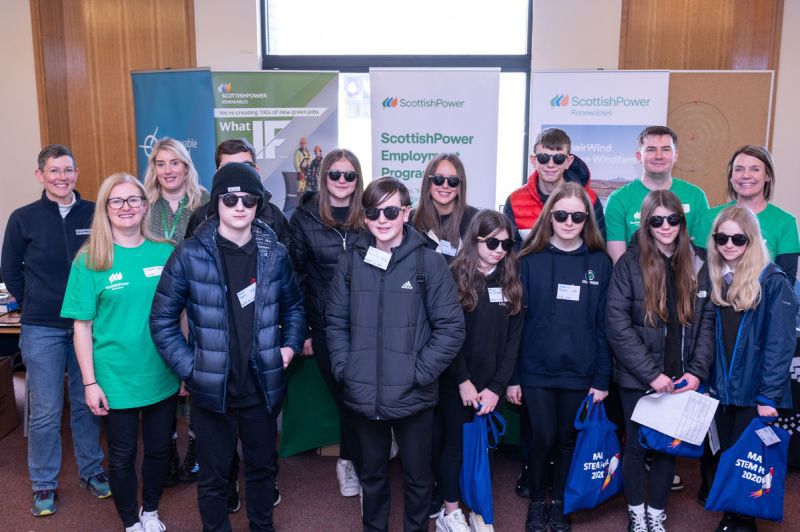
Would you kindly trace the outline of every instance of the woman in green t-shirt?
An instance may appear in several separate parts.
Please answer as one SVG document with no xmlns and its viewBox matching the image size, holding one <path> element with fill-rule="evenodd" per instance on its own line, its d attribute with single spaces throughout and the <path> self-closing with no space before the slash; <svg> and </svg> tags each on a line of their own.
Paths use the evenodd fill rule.
<svg viewBox="0 0 800 532">
<path fill-rule="evenodd" d="M 62 317 L 74 319 L 74 344 L 85 387 L 86 402 L 92 412 L 105 420 L 108 445 L 110 483 L 115 506 L 127 532 L 164 530 L 157 511 L 164 481 L 167 475 L 172 424 L 179 386 L 179 379 L 158 354 L 150 335 L 149 322 L 150 307 L 162 269 L 173 249 L 171 244 L 149 238 L 145 230 L 148 207 L 145 189 L 135 177 L 120 172 L 107 178 L 100 187 L 90 236 L 73 261 L 61 313 Z M 144 450 L 142 477 L 142 510 L 138 511 L 136 463 L 139 418 L 141 419 Z"/>
</svg>

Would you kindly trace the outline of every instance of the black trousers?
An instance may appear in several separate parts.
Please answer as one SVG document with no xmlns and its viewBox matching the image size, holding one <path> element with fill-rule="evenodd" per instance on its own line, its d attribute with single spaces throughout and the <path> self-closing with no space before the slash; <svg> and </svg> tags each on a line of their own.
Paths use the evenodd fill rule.
<svg viewBox="0 0 800 532">
<path fill-rule="evenodd" d="M 269 413 L 263 403 L 248 407 L 228 408 L 225 414 L 215 412 L 199 407 L 192 400 L 192 416 L 197 436 L 197 456 L 201 466 L 197 483 L 198 499 L 204 532 L 228 532 L 232 530 L 228 516 L 226 489 L 238 438 L 242 441 L 245 475 L 246 507 L 251 531 L 274 531 L 272 520 L 276 469 L 274 456 L 277 427 L 275 415 Z"/>
<path fill-rule="evenodd" d="M 475 410 L 472 406 L 465 407 L 462 403 L 458 389 L 441 382 L 439 407 L 444 426 L 443 435 L 443 446 L 440 464 L 440 486 L 445 502 L 456 502 L 460 500 L 460 475 L 463 462 L 463 425 L 474 420 Z"/>
<path fill-rule="evenodd" d="M 553 388 L 525 387 L 522 392 L 525 409 L 532 430 L 528 457 L 529 483 L 532 501 L 544 501 L 546 493 L 550 458 L 554 460 L 553 477 L 553 498 L 563 501 L 564 488 L 577 438 L 577 432 L 574 427 L 574 418 L 583 400 L 587 394 L 587 390 L 574 390 Z"/>
<path fill-rule="evenodd" d="M 157 510 L 164 483 L 168 474 L 170 445 L 172 433 L 172 422 L 177 402 L 177 394 L 160 401 L 148 406 L 126 409 L 111 409 L 105 417 L 108 451 L 108 463 L 110 487 L 117 512 L 126 528 L 138 522 L 138 486 L 135 465 L 137 451 L 139 422 L 141 418 L 143 446 L 142 479 L 142 500 L 144 512 Z"/>
<path fill-rule="evenodd" d="M 644 392 L 638 390 L 623 388 L 619 388 L 620 396 L 625 417 L 626 437 L 622 468 L 623 482 L 623 488 L 629 505 L 636 506 L 644 503 L 644 495 L 645 459 L 648 451 L 639 445 L 638 434 L 639 424 L 631 421 L 631 416 L 639 399 L 644 396 Z M 675 457 L 664 453 L 652 451 L 652 460 L 648 477 L 648 506 L 654 509 L 664 510 L 668 499 L 674 474 L 675 462 Z"/>
<path fill-rule="evenodd" d="M 341 384 L 337 383 L 333 376 L 330 355 L 324 330 L 320 331 L 311 329 L 311 337 L 314 354 L 323 377 L 338 408 L 340 423 L 340 459 L 353 461 L 357 472 L 360 471 L 360 453 L 358 440 L 355 434 L 353 422 L 354 413 L 345 406 L 343 402 Z"/>
<path fill-rule="evenodd" d="M 360 446 L 362 467 L 360 479 L 363 492 L 363 530 L 370 532 L 389 530 L 390 489 L 388 474 L 389 456 L 392 428 L 399 447 L 404 479 L 404 508 L 403 527 L 405 532 L 428 531 L 428 514 L 431 492 L 431 463 L 433 408 L 403 418 L 394 420 L 372 420 L 360 415 L 353 416 L 355 430 Z"/>
</svg>

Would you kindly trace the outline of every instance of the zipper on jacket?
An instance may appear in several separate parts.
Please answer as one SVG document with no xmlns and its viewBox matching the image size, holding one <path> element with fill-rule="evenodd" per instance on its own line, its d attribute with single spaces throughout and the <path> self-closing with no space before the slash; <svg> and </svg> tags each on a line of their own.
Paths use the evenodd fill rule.
<svg viewBox="0 0 800 532">
<path fill-rule="evenodd" d="M 383 309 L 384 289 L 385 271 L 380 271 L 380 280 L 378 300 L 377 332 L 376 367 L 376 381 L 377 385 L 376 396 L 376 419 L 381 420 L 380 410 L 381 384 L 382 363 L 383 349 Z"/>
<path fill-rule="evenodd" d="M 64 238 L 65 246 L 65 252 L 67 260 L 67 264 L 68 268 L 71 268 L 72 258 L 70 257 L 70 253 L 69 240 L 67 228 L 66 217 L 63 217 L 61 221 L 62 221 L 62 230 Z"/>
</svg>

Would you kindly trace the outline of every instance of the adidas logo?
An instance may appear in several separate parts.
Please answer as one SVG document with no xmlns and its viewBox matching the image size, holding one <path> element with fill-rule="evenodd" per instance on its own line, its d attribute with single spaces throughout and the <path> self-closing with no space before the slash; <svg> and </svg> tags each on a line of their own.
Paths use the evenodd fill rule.
<svg viewBox="0 0 800 532">
<path fill-rule="evenodd" d="M 410 281 L 406 281 L 401 287 L 401 289 L 412 290 L 413 290 L 413 286 Z"/>
</svg>

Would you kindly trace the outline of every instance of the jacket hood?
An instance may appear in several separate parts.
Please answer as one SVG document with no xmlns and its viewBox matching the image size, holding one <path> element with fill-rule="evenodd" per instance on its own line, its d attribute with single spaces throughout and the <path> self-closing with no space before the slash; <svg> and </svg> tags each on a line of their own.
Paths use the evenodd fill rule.
<svg viewBox="0 0 800 532">
<path fill-rule="evenodd" d="M 401 244 L 392 250 L 392 260 L 391 264 L 395 264 L 402 260 L 415 251 L 418 247 L 426 247 L 426 239 L 409 223 L 405 223 L 403 227 L 403 239 Z M 360 254 L 365 255 L 369 247 L 375 244 L 375 237 L 368 231 L 364 231 L 359 236 L 354 246 L 358 249 Z"/>
<path fill-rule="evenodd" d="M 217 232 L 220 222 L 218 216 L 211 216 L 197 228 L 193 235 L 212 255 L 216 246 L 214 236 Z M 273 242 L 277 242 L 277 237 L 272 229 L 262 220 L 257 217 L 252 220 L 252 228 L 253 234 L 259 244 L 263 237 L 268 237 L 271 232 Z"/>
</svg>

